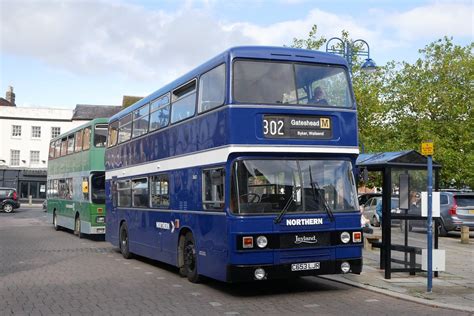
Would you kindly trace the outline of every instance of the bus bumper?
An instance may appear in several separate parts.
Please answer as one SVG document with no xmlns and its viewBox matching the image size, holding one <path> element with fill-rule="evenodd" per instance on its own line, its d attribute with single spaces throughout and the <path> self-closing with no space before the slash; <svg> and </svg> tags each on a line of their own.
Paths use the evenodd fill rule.
<svg viewBox="0 0 474 316">
<path fill-rule="evenodd" d="M 91 224 L 90 223 L 85 221 L 81 221 L 81 232 L 87 234 L 105 234 L 106 230 L 105 226 L 91 226 Z"/>
<path fill-rule="evenodd" d="M 328 274 L 340 274 L 344 273 L 341 268 L 342 263 L 346 262 L 350 264 L 350 269 L 348 273 L 360 274 L 362 270 L 362 259 L 343 259 L 323 261 L 319 261 L 319 269 L 308 270 L 292 271 L 292 264 L 268 265 L 227 265 L 227 282 L 246 282 L 258 280 L 255 276 L 255 270 L 259 268 L 265 270 L 265 277 L 261 280 L 278 279 L 286 279 L 299 276 L 314 276 Z"/>
</svg>

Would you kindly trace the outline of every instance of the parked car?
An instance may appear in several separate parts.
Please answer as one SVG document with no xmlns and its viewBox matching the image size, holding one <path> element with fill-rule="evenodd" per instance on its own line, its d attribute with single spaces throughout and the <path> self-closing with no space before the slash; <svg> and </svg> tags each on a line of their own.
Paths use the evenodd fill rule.
<svg viewBox="0 0 474 316">
<path fill-rule="evenodd" d="M 14 209 L 20 208 L 20 204 L 18 200 L 18 196 L 15 188 L 8 188 L 0 187 L 0 207 L 3 211 L 7 213 L 11 213 Z"/>
<path fill-rule="evenodd" d="M 460 231 L 461 226 L 468 226 L 470 230 L 474 230 L 474 192 L 440 192 L 440 215 L 441 223 L 439 227 L 439 236 L 446 236 L 451 231 Z M 426 220 L 409 221 L 409 229 L 410 231 L 415 227 L 421 227 L 426 228 Z M 421 215 L 421 207 L 413 207 L 409 210 L 409 214 Z"/>
<path fill-rule="evenodd" d="M 378 227 L 382 221 L 382 196 L 376 196 L 371 198 L 367 201 L 363 207 L 363 216 L 370 220 L 371 225 Z M 391 213 L 400 213 L 399 205 L 399 201 L 398 197 L 391 197 Z M 398 221 L 392 220 L 392 223 L 399 223 L 399 219 Z"/>
<path fill-rule="evenodd" d="M 365 205 L 368 200 L 373 197 L 380 197 L 383 195 L 380 193 L 363 193 L 359 195 L 358 198 L 359 205 L 361 206 Z"/>
</svg>

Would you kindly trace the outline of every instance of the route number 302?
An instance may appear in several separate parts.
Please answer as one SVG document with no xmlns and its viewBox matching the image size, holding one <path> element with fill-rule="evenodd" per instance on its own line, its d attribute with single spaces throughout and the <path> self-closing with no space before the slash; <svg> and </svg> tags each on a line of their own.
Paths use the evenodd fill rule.
<svg viewBox="0 0 474 316">
<path fill-rule="evenodd" d="M 264 136 L 284 136 L 284 121 L 280 119 L 263 119 L 263 132 Z"/>
</svg>

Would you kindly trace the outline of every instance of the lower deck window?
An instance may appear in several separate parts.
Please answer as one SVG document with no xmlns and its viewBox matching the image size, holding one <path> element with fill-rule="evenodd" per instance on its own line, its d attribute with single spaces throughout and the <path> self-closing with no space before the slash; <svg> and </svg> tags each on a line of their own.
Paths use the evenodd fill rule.
<svg viewBox="0 0 474 316">
<path fill-rule="evenodd" d="M 131 205 L 131 182 L 130 180 L 126 180 L 124 181 L 117 181 L 117 197 L 118 195 L 117 202 L 117 206 L 122 207 L 127 207 Z"/>
<path fill-rule="evenodd" d="M 169 184 L 168 175 L 161 174 L 163 175 L 152 176 L 150 179 L 151 201 L 151 206 L 154 208 L 165 208 L 169 207 Z"/>
<path fill-rule="evenodd" d="M 216 168 L 214 169 L 210 169 L 204 170 L 202 175 L 203 187 L 202 197 L 203 201 L 203 209 L 224 209 L 224 190 L 225 172 L 224 168 Z"/>
<path fill-rule="evenodd" d="M 132 186 L 133 206 L 136 207 L 147 207 L 149 206 L 148 199 L 148 179 L 146 178 L 142 178 L 140 179 L 136 179 L 132 181 Z"/>
</svg>

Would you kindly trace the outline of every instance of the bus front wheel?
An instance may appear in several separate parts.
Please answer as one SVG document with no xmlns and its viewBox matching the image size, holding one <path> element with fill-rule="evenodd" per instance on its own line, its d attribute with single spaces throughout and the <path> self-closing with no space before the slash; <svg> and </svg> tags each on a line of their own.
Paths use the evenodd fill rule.
<svg viewBox="0 0 474 316">
<path fill-rule="evenodd" d="M 188 232 L 185 236 L 183 253 L 184 259 L 184 266 L 187 277 L 190 282 L 194 283 L 198 283 L 201 281 L 201 277 L 198 273 L 197 268 L 197 260 L 196 249 L 194 239 L 192 233 Z"/>
<path fill-rule="evenodd" d="M 125 259 L 129 259 L 132 258 L 132 254 L 129 250 L 129 243 L 128 228 L 126 223 L 124 222 L 120 227 L 119 244 L 120 250 L 122 254 L 122 255 Z"/>
</svg>

